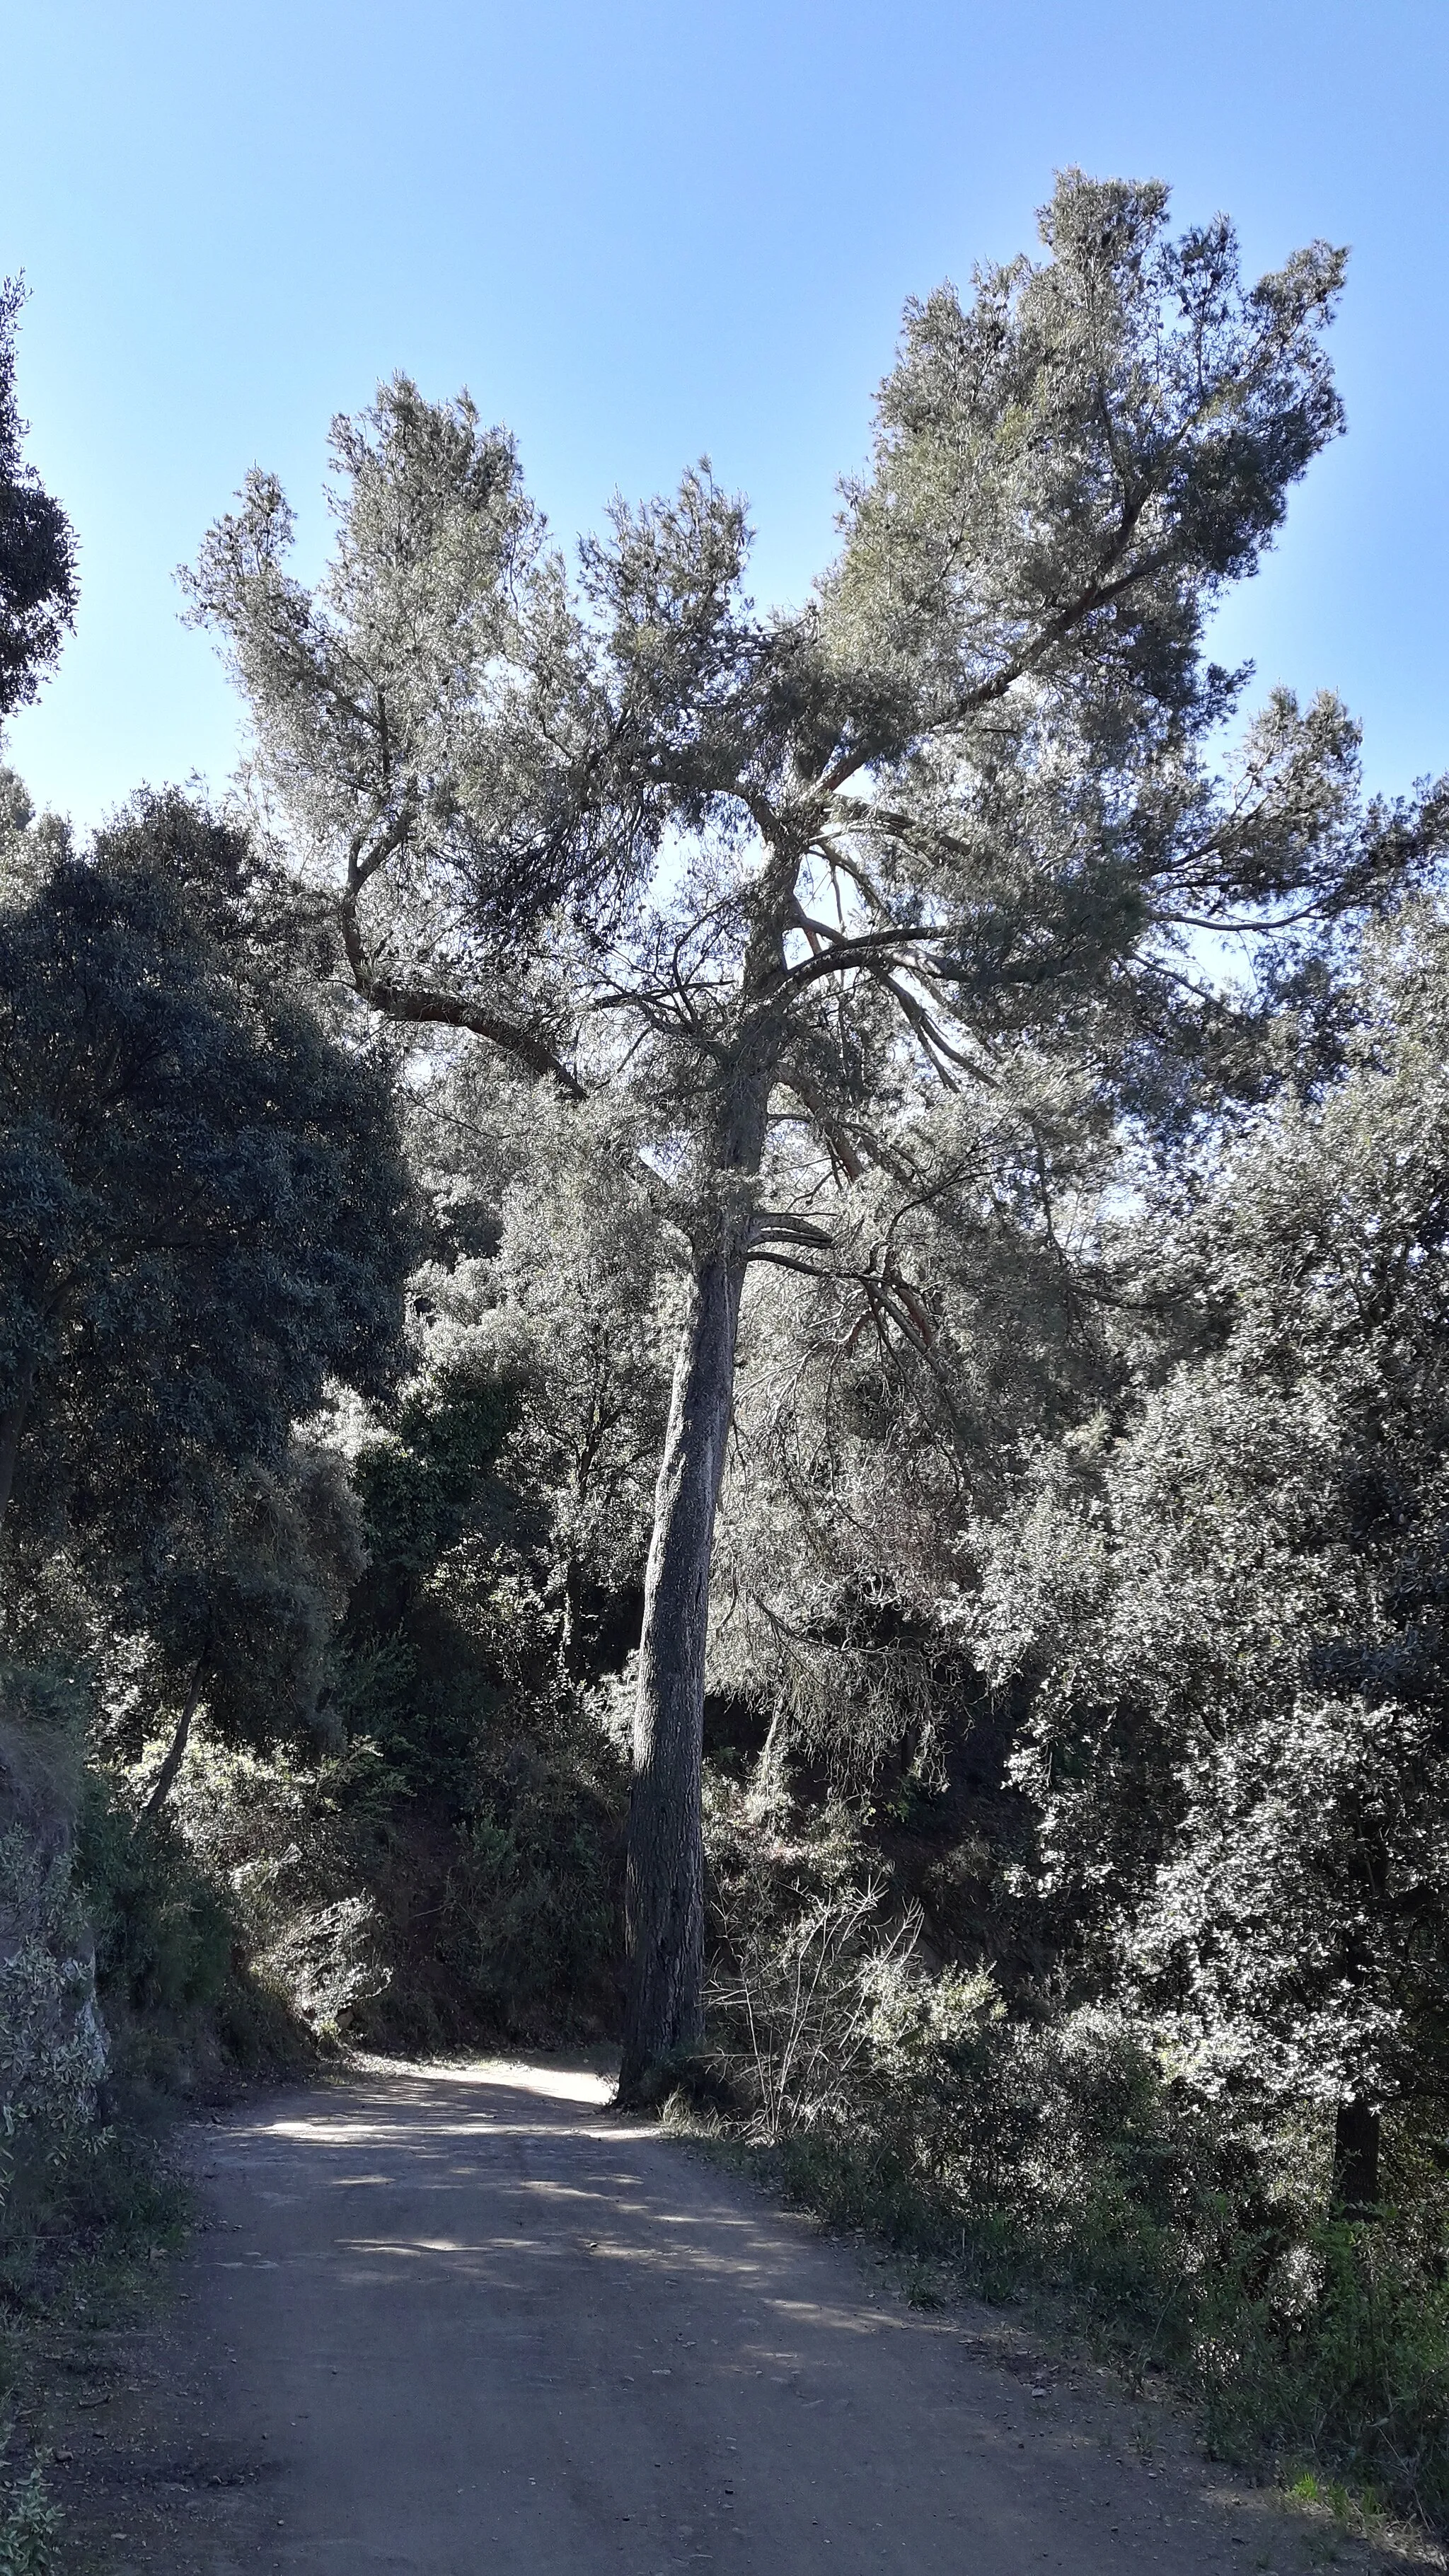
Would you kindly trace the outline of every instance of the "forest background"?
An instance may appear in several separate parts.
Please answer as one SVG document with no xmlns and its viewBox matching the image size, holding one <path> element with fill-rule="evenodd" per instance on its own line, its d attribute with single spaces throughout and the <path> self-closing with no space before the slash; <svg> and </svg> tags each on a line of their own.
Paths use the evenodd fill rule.
<svg viewBox="0 0 1449 2576">
<path fill-rule="evenodd" d="M 926 189 L 924 286 L 969 254 L 1033 249 L 912 309 L 875 418 L 836 406 L 833 467 L 856 456 L 832 542 L 828 476 L 751 558 L 745 512 L 707 465 L 556 566 L 514 450 L 467 405 L 394 381 L 334 426 L 334 518 L 296 531 L 279 480 L 256 473 L 217 518 L 269 420 L 208 381 L 231 445 L 194 508 L 140 384 L 64 406 L 63 226 L 16 216 L 34 299 L 5 313 L 1 422 L 5 2293 L 17 2315 L 52 2293 L 48 2230 L 105 2233 L 147 2190 L 133 2141 L 160 2104 L 351 2041 L 411 2048 L 619 2035 L 635 2088 L 773 2159 L 780 2182 L 834 2220 L 881 2228 L 906 2249 L 919 2296 L 956 2274 L 1033 2295 L 1173 2377 L 1230 2446 L 1442 2524 L 1446 2455 L 1445 793 L 1423 317 L 1406 242 L 1433 21 L 1362 60 L 1365 18 L 1241 109 L 1286 137 L 1271 208 L 1255 173 L 1245 269 L 1213 207 L 1232 198 L 1176 99 L 1186 59 L 1144 62 L 1118 165 L 1212 174 L 1166 207 L 1067 176 L 1032 247 L 1028 198 L 983 240 Z M 614 472 L 721 397 L 727 331 L 630 370 Z M 841 209 L 736 246 L 808 311 L 820 235 L 834 244 L 830 316 L 874 276 Z M 520 374 L 525 460 L 573 500 L 558 353 Z M 726 97 L 741 153 L 769 156 L 756 109 L 687 31 L 656 77 L 682 103 Z M 1377 193 L 1335 326 L 1343 201 L 1314 176 L 1351 98 L 1350 177 Z M 200 624 L 229 651 L 248 718 L 232 791 L 132 784 L 233 765 Z M 784 323 L 755 355 L 767 503 L 799 468 L 778 396 Z M 1077 67 L 1132 12 L 1038 13 Z M 991 32 L 945 58 L 960 86 L 1011 76 Z M 116 420 L 96 606 L 85 503 Z M 861 120 L 862 26 L 836 27 L 842 114 Z M 924 109 L 884 113 L 874 204 Z M 73 11 L 83 119 L 105 39 Z M 284 261 L 278 317 L 307 308 L 312 254 Z M 173 632 L 161 574 L 185 556 L 193 625 Z M 341 145 L 335 105 L 314 126 L 308 189 Z M 860 322 L 814 368 L 810 400 L 858 353 Z"/>
</svg>

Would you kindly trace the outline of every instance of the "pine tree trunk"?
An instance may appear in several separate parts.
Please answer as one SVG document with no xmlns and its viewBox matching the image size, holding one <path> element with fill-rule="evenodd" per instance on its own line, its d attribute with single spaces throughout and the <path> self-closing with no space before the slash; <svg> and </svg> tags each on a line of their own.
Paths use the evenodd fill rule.
<svg viewBox="0 0 1449 2576">
<path fill-rule="evenodd" d="M 705 1643 L 715 1517 L 730 1418 L 743 1262 L 722 1252 L 699 1263 L 677 1359 L 647 1575 L 636 1710 L 625 1907 L 632 1973 L 618 2098 L 637 2099 L 649 2070 L 673 2052 L 695 2045 L 702 2033 L 703 1895 L 701 1776 Z"/>
<path fill-rule="evenodd" d="M 763 1160 L 770 1094 L 784 1046 L 778 1004 L 785 968 L 784 944 L 800 853 L 776 848 L 756 890 L 756 912 L 744 959 L 741 1007 L 730 1064 L 716 1074 L 699 1166 L 712 1182 L 700 1205 L 690 1300 L 676 1363 L 647 1573 L 636 1705 L 626 1879 L 626 1923 L 631 1978 L 618 2097 L 621 2103 L 645 2098 L 650 2070 L 703 2037 L 704 1929 L 701 1771 L 708 1608 L 715 1521 L 731 1415 L 741 1295 L 755 1220 L 754 1188 Z"/>
<path fill-rule="evenodd" d="M 1335 2121 L 1333 2194 L 1336 2214 L 1350 2220 L 1362 2220 L 1377 2214 L 1379 2199 L 1380 2115 L 1358 2099 L 1339 2103 Z"/>
</svg>

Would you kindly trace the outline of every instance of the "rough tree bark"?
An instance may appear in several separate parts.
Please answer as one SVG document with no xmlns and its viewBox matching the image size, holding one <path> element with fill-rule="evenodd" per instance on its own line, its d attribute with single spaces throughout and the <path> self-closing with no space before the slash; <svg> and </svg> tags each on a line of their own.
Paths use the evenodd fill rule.
<svg viewBox="0 0 1449 2576">
<path fill-rule="evenodd" d="M 703 1971 L 702 1734 L 708 1599 L 716 1511 L 730 1419 L 743 1261 L 719 1254 L 698 1266 L 678 1353 L 647 1574 L 636 1708 L 626 1884 L 626 1914 L 631 1977 L 619 2091 L 621 2101 L 636 2096 L 650 2067 L 701 2037 Z"/>
<path fill-rule="evenodd" d="M 726 1068 L 721 1068 L 703 1167 L 712 1174 L 709 1211 L 697 1240 L 688 1309 L 677 1356 L 668 1429 L 658 1480 L 641 1637 L 626 1875 L 626 1931 L 631 1974 L 618 2098 L 639 2098 L 649 2069 L 698 2043 L 703 2025 L 702 1735 L 709 1592 L 716 1514 L 731 1416 L 741 1295 L 756 1224 L 756 1184 L 762 1167 L 770 1098 L 783 1046 L 778 1000 L 785 969 L 784 927 L 799 861 L 789 848 L 773 850 L 744 959 L 741 1008 Z"/>
</svg>

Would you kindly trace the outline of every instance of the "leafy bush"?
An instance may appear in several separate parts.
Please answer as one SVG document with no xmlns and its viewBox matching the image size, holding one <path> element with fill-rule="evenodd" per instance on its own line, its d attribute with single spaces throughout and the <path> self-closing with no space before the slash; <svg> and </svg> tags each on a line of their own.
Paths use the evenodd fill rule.
<svg viewBox="0 0 1449 2576">
<path fill-rule="evenodd" d="M 122 2013 L 179 2015 L 191 2007 L 217 2004 L 225 1987 L 235 1929 L 221 1887 L 197 1865 L 180 1837 L 164 1818 L 143 1820 L 108 1794 L 107 1783 L 93 1781 L 83 1817 L 79 1849 L 83 1881 L 94 1912 L 99 1972 L 108 2005 Z"/>
<path fill-rule="evenodd" d="M 1009 2023 L 982 1978 L 915 1978 L 888 1960 L 876 1973 L 876 2010 L 847 2115 L 781 2136 L 778 2165 L 789 2194 L 836 2226 L 867 2228 L 912 2257 L 937 2257 L 988 2298 L 1034 2294 L 1064 2318 L 1084 2320 L 1134 2376 L 1159 2367 L 1196 2399 L 1211 2444 L 1234 2457 L 1306 2458 L 1441 2526 L 1449 2515 L 1449 2194 L 1431 2162 L 1417 2162 L 1417 2198 L 1358 2225 L 1329 2218 L 1330 2123 L 1311 2115 L 1294 2127 L 1197 2094 L 1145 2029 L 1096 2007 L 1036 2027 Z"/>
<path fill-rule="evenodd" d="M 613 2027 L 617 2011 L 617 1964 L 622 1952 L 622 1831 L 624 1776 L 619 1756 L 586 1696 L 559 1679 L 514 1713 L 513 1727 L 487 1730 L 477 1743 L 442 1895 L 436 1955 L 443 1974 L 479 2022 L 512 2036 L 536 2038 L 598 2032 Z"/>
<path fill-rule="evenodd" d="M 358 1810 L 364 1815 L 391 1777 L 366 1743 L 338 1757 L 324 1755 L 310 1760 L 279 1750 L 265 1754 L 202 1742 L 194 1746 L 178 1782 L 175 1803 L 177 1825 L 193 1863 L 224 1895 L 254 1988 L 271 1997 L 311 2033 L 331 2041 L 341 2035 L 353 2013 L 383 1991 L 390 1978 L 377 1906 L 358 1882 L 353 1828 Z"/>
<path fill-rule="evenodd" d="M 235 2075 L 285 2071 L 305 2053 L 305 2033 L 280 1996 L 258 1979 L 245 1945 L 244 1928 L 225 1878 L 191 1847 L 178 1819 L 166 1812 L 153 1819 L 139 1818 L 111 1779 L 94 1774 L 87 1783 L 77 1840 L 77 1878 L 95 1927 L 98 1992 L 113 2046 L 109 2091 L 114 2104 L 137 2108 L 144 2099 L 222 2089 Z"/>
<path fill-rule="evenodd" d="M 48 2500 L 42 2471 L 36 2466 L 8 2492 L 0 2525 L 0 2576 L 59 2576 L 58 2539 L 63 2520 L 62 2511 Z"/>
<path fill-rule="evenodd" d="M 62 1659 L 16 1661 L 0 1646 L 0 2133 L 8 2138 L 25 2125 L 61 2144 L 90 2118 L 108 2050 L 96 2003 L 93 1945 L 74 1865 L 74 1818 L 80 1778 L 80 1745 L 89 1711 L 88 1694 Z M 7 1599 L 2 1624 L 11 1624 Z"/>
<path fill-rule="evenodd" d="M 165 2166 L 152 2139 L 137 2127 L 109 2125 L 87 2131 L 59 2148 L 39 2134 L 21 2133 L 9 2150 L 0 2177 L 0 2320 L 12 2321 L 45 2313 L 83 2262 L 106 2269 L 148 2257 L 153 2246 L 178 2242 L 189 2206 L 185 2189 Z"/>
<path fill-rule="evenodd" d="M 221 1889 L 254 1985 L 275 1995 L 317 2037 L 413 2047 L 452 2044 L 487 2033 L 540 2038 L 610 2027 L 616 2011 L 614 1980 L 620 1941 L 622 1770 L 615 1750 L 582 1694 L 550 1675 L 501 1712 L 485 1700 L 468 1733 L 463 1710 L 445 1736 L 442 1711 L 420 1756 L 395 1719 L 385 1752 L 368 1737 L 313 1761 L 195 1746 L 177 1783 L 174 1814 L 193 1866 Z"/>
<path fill-rule="evenodd" d="M 106 2037 L 96 2010 L 91 1940 L 72 1880 L 71 1854 L 66 1847 L 45 1851 L 25 1829 L 17 1825 L 0 1835 L 0 1912 L 9 1930 L 0 1958 L 0 2124 L 10 2137 L 21 2123 L 31 2124 L 59 2146 L 90 2118 L 107 2055 Z"/>
<path fill-rule="evenodd" d="M 1195 2401 L 1211 2444 L 1229 2455 L 1299 2464 L 1441 2525 L 1449 2520 L 1449 2162 L 1433 2110 L 1392 2117 L 1385 2140 L 1386 2210 L 1371 2224 L 1332 2219 L 1333 2114 L 1314 2105 L 1290 2114 L 1270 2098 L 1208 2090 L 1200 2066 L 1142 2016 L 1105 2004 L 1010 2013 L 987 1972 L 927 1966 L 920 1921 L 870 1863 L 859 1825 L 840 1809 L 803 1823 L 781 1794 L 738 1795 L 716 1782 L 709 1817 L 715 1945 L 709 2051 L 679 2078 L 678 2113 L 724 2124 L 766 2152 L 786 2194 L 833 2226 L 881 2237 L 913 2266 L 916 2296 L 945 2276 L 990 2299 L 1030 2298 L 1057 2324 L 1086 2331 L 1136 2379 L 1157 2368 Z"/>
</svg>

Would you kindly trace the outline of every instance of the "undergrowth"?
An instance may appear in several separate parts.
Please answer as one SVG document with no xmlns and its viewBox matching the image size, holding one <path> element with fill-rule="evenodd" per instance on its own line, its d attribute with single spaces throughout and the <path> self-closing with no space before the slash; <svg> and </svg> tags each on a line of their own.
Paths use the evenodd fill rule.
<svg viewBox="0 0 1449 2576">
<path fill-rule="evenodd" d="M 58 2552 L 63 2513 L 48 2497 L 43 2471 L 36 2463 L 23 2478 L 13 2481 L 0 2500 L 0 2576 L 56 2576 L 60 2564 Z"/>
<path fill-rule="evenodd" d="M 257 1972 L 234 1889 L 192 1846 L 171 1816 L 141 1817 L 106 1775 L 87 1779 L 77 1838 L 77 1877 L 94 1927 L 98 1997 L 110 2042 L 105 2094 L 113 2115 L 144 2122 L 184 2099 L 223 2097 L 243 2082 L 283 2076 L 313 2062 L 312 2035 L 278 1983 Z"/>
<path fill-rule="evenodd" d="M 1206 2094 L 1159 2032 L 1112 2007 L 1009 2014 L 986 1973 L 927 1972 L 913 1954 L 910 1922 L 883 1926 L 848 1876 L 824 1875 L 792 1918 L 766 1918 L 754 1893 L 725 1888 L 727 1948 L 714 1988 L 711 2048 L 679 2078 L 676 2113 L 746 2146 L 785 2197 L 836 2230 L 867 2233 L 901 2256 L 910 2293 L 925 2303 L 952 2292 L 1030 2306 L 1039 2325 L 1086 2338 L 1136 2386 L 1152 2371 L 1191 2403 L 1212 2452 L 1253 2466 L 1449 2532 L 1449 2190 L 1434 2112 L 1403 2109 L 1387 2123 L 1383 2209 L 1369 2222 L 1332 2215 L 1332 2114 Z"/>
<path fill-rule="evenodd" d="M 1028 2209 L 980 2209 L 942 2176 L 923 2175 L 907 2143 L 856 2129 L 789 2135 L 768 2152 L 783 2196 L 837 2230 L 869 2232 L 908 2260 L 917 2296 L 929 2303 L 945 2284 L 999 2303 L 1027 2298 L 1058 2327 L 1083 2329 L 1136 2382 L 1157 2369 L 1195 2404 L 1209 2449 L 1241 2464 L 1261 2464 L 1266 2453 L 1289 2479 L 1309 2461 L 1312 2493 L 1342 2488 L 1367 2506 L 1407 2511 L 1439 2534 L 1449 2527 L 1449 2287 L 1422 2263 L 1415 2228 L 1391 2211 L 1371 2225 L 1306 2218 L 1256 2229 L 1221 2201 L 1202 2210 L 1200 2228 L 1165 2222 L 1106 2175 L 1067 2221 L 1045 2222 Z"/>
<path fill-rule="evenodd" d="M 0 2156 L 0 2455 L 8 2450 L 20 2408 L 42 2396 L 78 2338 L 133 2314 L 152 2280 L 156 2257 L 182 2243 L 190 2221 L 190 2194 L 166 2165 L 157 2138 L 135 2128 L 110 2124 L 71 2137 L 58 2149 L 33 2132 L 19 2131 Z M 0 2477 L 0 2576 L 60 2576 L 62 2514 L 47 2490 L 44 2453 L 8 2465 L 8 2478 Z"/>
<path fill-rule="evenodd" d="M 32 2452 L 33 2424 L 93 2331 L 117 2325 L 145 2306 L 160 2255 L 183 2242 L 190 2221 L 189 2196 L 166 2160 L 165 2133 L 185 2103 L 234 2095 L 241 2083 L 298 2066 L 311 2043 L 284 1999 L 257 1979 L 245 1955 L 229 1890 L 199 1863 L 170 1819 L 141 1817 L 110 1778 L 94 1773 L 85 1778 L 71 1851 L 62 1855 L 72 1923 L 53 1907 L 41 1927 L 87 1968 L 94 1934 L 95 2020 L 73 2019 L 102 2042 L 67 2091 L 61 2081 L 79 2050 L 54 2002 L 25 2057 L 25 2082 L 9 2084 L 0 2138 L 0 2576 L 53 2576 L 61 2564 L 60 2511 L 48 2494 L 44 2454 Z M 27 1989 L 46 2004 L 50 1990 L 34 1975 Z"/>
<path fill-rule="evenodd" d="M 10 2143 L 0 2167 L 0 2408 L 14 2397 L 34 2359 L 39 2331 L 51 2324 L 92 2321 L 127 2301 L 158 2252 L 181 2243 L 188 2223 L 190 2202 L 184 2187 L 167 2166 L 158 2139 L 134 2128 L 109 2125 L 73 2139 L 58 2153 L 23 2135 Z"/>
</svg>

